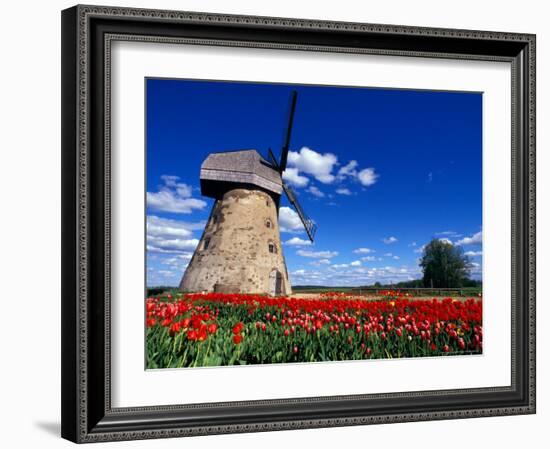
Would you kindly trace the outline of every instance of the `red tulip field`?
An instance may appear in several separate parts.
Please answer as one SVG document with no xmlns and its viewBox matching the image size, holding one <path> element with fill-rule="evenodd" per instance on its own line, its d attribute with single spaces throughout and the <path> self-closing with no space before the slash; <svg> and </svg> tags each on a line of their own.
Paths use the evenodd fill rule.
<svg viewBox="0 0 550 449">
<path fill-rule="evenodd" d="M 474 354 L 482 354 L 482 298 L 420 300 L 388 290 L 379 298 L 366 300 L 359 297 L 340 293 L 325 293 L 306 299 L 217 293 L 163 295 L 146 299 L 146 325 L 147 369 L 165 368 L 332 361 Z"/>
</svg>

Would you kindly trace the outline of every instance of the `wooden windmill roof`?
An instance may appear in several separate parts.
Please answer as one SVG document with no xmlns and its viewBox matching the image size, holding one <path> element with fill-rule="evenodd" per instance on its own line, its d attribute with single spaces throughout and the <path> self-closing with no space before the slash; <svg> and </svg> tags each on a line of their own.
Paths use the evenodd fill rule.
<svg viewBox="0 0 550 449">
<path fill-rule="evenodd" d="M 256 150 L 252 149 L 250 150 L 244 150 L 215 153 L 211 153 L 202 164 L 200 173 L 201 185 L 205 185 L 209 181 L 215 182 L 245 184 L 256 185 L 280 195 L 282 192 L 282 182 L 280 174 L 271 164 L 264 160 Z"/>
</svg>

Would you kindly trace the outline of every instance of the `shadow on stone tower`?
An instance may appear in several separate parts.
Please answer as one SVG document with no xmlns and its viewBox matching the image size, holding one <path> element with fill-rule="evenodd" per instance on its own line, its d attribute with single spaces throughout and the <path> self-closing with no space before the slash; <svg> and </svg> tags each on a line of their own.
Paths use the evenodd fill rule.
<svg viewBox="0 0 550 449">
<path fill-rule="evenodd" d="M 312 242 L 317 227 L 306 215 L 297 201 L 291 188 L 284 183 L 281 176 L 286 167 L 297 96 L 295 90 L 291 97 L 290 110 L 280 162 L 269 149 L 269 161 L 265 160 L 255 149 L 210 153 L 201 166 L 200 179 L 202 195 L 216 199 L 200 241 L 180 283 L 180 290 L 190 292 L 256 293 L 275 296 L 288 295 L 292 292 L 281 243 L 278 217 L 280 201 L 283 191 L 301 219 L 308 236 Z"/>
</svg>

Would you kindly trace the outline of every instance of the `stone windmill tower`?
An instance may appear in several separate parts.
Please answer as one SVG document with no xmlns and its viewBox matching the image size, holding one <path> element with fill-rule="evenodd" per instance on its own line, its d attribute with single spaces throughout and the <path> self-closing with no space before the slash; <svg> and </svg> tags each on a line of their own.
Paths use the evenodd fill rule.
<svg viewBox="0 0 550 449">
<path fill-rule="evenodd" d="M 291 190 L 282 179 L 282 174 L 286 167 L 297 96 L 293 91 L 287 129 L 279 163 L 269 149 L 269 161 L 265 160 L 255 149 L 210 153 L 201 166 L 200 181 L 202 195 L 216 199 L 200 241 L 180 283 L 179 290 L 191 292 L 257 293 L 275 296 L 292 294 L 291 287 L 282 248 L 278 221 L 280 200 L 283 191 L 298 214 L 311 241 L 314 237 L 316 226 L 306 215 Z"/>
</svg>

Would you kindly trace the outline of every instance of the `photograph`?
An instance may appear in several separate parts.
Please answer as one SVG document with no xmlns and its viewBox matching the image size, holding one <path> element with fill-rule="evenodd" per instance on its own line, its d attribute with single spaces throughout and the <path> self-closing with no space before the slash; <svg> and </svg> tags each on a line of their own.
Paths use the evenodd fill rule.
<svg viewBox="0 0 550 449">
<path fill-rule="evenodd" d="M 482 228 L 483 92 L 268 83 L 236 81 L 148 78 L 144 80 L 146 162 L 145 223 L 146 228 L 145 365 L 147 369 L 210 367 L 216 366 L 480 355 L 483 351 L 482 302 Z"/>
<path fill-rule="evenodd" d="M 61 114 L 46 114 L 34 134 L 16 129 L 15 142 L 53 132 L 52 120 L 60 123 L 60 159 L 34 144 L 43 163 L 25 165 L 52 181 L 60 171 L 60 231 L 43 241 L 60 245 L 61 264 L 43 263 L 44 292 L 62 292 L 58 309 L 35 295 L 56 336 L 49 346 L 60 345 L 60 359 L 44 352 L 58 368 L 50 370 L 54 388 L 40 393 L 37 413 L 60 392 L 60 436 L 73 443 L 155 440 L 219 445 L 219 438 L 257 446 L 256 432 L 294 442 L 323 431 L 322 442 L 365 441 L 387 445 L 388 435 L 401 445 L 425 444 L 428 426 L 439 443 L 458 430 L 489 447 L 495 438 L 518 447 L 526 437 L 506 417 L 512 418 L 534 436 L 542 422 L 537 406 L 537 312 L 537 242 L 537 155 L 537 44 L 547 34 L 543 18 L 527 7 L 494 16 L 494 7 L 460 8 L 439 21 L 437 5 L 385 7 L 387 14 L 333 5 L 332 11 L 316 11 L 294 2 L 285 10 L 216 6 L 168 5 L 62 6 L 60 29 L 45 19 L 44 36 L 20 54 L 48 54 L 48 48 L 61 49 L 61 67 L 49 78 L 58 89 L 38 89 L 52 98 L 37 104 L 60 104 Z M 35 228 L 43 209 L 52 210 L 52 196 L 36 181 L 28 189 L 39 201 L 25 201 L 13 192 L 14 201 L 29 212 L 25 221 L 15 212 L 7 223 Z M 14 248 L 13 267 L 28 267 L 28 253 L 16 247 L 22 239 L 11 238 Z M 14 169 L 9 191 L 16 192 L 26 171 Z M 8 89 L 27 118 L 29 109 L 17 89 Z M 36 332 L 21 332 L 20 319 L 10 335 L 36 336 Z M 16 373 L 32 387 L 34 371 Z M 41 441 L 49 421 L 43 420 L 34 440 Z M 14 442 L 30 429 L 15 426 Z M 408 430 L 389 434 L 387 423 Z"/>
</svg>

